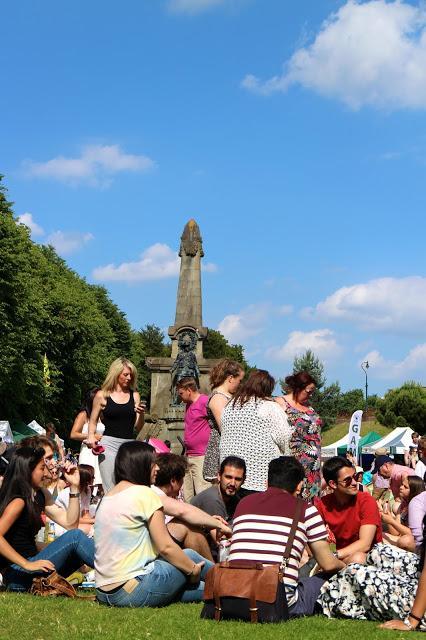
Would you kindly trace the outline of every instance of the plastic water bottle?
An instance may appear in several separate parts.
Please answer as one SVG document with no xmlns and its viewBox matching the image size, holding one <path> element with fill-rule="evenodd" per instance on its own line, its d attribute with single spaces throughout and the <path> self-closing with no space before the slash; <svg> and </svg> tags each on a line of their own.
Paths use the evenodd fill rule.
<svg viewBox="0 0 426 640">
<path fill-rule="evenodd" d="M 55 523 L 51 521 L 48 523 L 47 534 L 47 543 L 49 543 L 53 542 L 56 538 L 55 527 Z"/>
<path fill-rule="evenodd" d="M 225 538 L 222 538 L 219 543 L 219 550 L 218 554 L 219 562 L 225 562 L 228 558 L 230 551 L 231 541 Z"/>
</svg>

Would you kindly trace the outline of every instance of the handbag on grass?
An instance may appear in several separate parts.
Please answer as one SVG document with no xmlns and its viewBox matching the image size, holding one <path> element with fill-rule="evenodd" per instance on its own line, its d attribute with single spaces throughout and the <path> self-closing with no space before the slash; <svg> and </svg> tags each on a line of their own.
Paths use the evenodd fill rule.
<svg viewBox="0 0 426 640">
<path fill-rule="evenodd" d="M 31 594 L 41 596 L 61 596 L 73 598 L 79 598 L 89 600 L 94 600 L 96 596 L 80 596 L 73 585 L 55 571 L 46 576 L 38 577 L 34 578 L 32 584 L 30 591 Z"/>
<path fill-rule="evenodd" d="M 259 562 L 249 561 L 228 561 L 217 564 L 206 574 L 204 594 L 204 606 L 201 613 L 201 618 L 220 620 L 225 619 L 238 619 L 258 623 L 264 623 L 268 622 L 277 623 L 289 619 L 289 614 L 284 582 L 284 573 L 291 551 L 297 528 L 303 509 L 307 504 L 302 500 L 298 498 L 292 524 L 281 564 L 266 566 Z"/>
</svg>

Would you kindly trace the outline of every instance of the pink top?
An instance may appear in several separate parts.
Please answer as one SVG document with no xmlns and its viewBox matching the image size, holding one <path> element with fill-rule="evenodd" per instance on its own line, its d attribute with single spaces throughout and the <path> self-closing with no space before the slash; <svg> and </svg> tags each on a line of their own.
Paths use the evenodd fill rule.
<svg viewBox="0 0 426 640">
<path fill-rule="evenodd" d="M 184 440 L 186 448 L 186 454 L 189 456 L 204 456 L 207 446 L 210 434 L 210 427 L 207 418 L 207 405 L 209 398 L 206 394 L 200 394 L 199 398 L 192 403 L 186 406 L 185 417 L 185 421 Z"/>
<path fill-rule="evenodd" d="M 391 477 L 389 482 L 390 488 L 395 498 L 399 497 L 399 490 L 403 480 L 403 476 L 408 476 L 415 475 L 415 471 L 411 468 L 402 465 L 394 464 L 392 467 Z"/>
</svg>

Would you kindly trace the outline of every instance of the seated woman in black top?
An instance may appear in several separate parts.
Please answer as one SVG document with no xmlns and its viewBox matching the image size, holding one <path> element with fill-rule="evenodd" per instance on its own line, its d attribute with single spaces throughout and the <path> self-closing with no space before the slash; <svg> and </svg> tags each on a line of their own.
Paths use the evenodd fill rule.
<svg viewBox="0 0 426 640">
<path fill-rule="evenodd" d="M 104 451 L 99 457 L 99 464 L 103 487 L 105 493 L 109 492 L 114 485 L 114 470 L 115 460 L 119 447 L 125 442 L 135 439 L 135 433 L 140 431 L 144 423 L 145 404 L 141 402 L 139 394 L 136 390 L 137 384 L 137 371 L 133 363 L 122 357 L 113 361 L 101 388 L 96 394 L 93 401 L 93 407 L 88 426 L 88 436 L 85 441 L 88 447 L 92 448 L 99 444 L 103 445 Z M 97 424 L 101 414 L 105 430 L 100 440 L 96 434 Z"/>
<path fill-rule="evenodd" d="M 84 564 L 94 567 L 94 543 L 81 530 L 77 529 L 80 514 L 79 485 L 79 473 L 77 468 L 66 461 L 64 467 L 64 476 L 70 486 L 70 502 L 67 510 L 55 505 L 51 496 L 42 486 L 46 470 L 44 450 L 27 447 L 22 447 L 15 452 L 7 469 L 0 492 L 0 567 L 7 589 L 14 591 L 27 591 L 31 586 L 33 577 L 56 569 L 62 575 L 66 577 Z M 49 518 L 61 526 L 69 530 L 38 553 L 35 542 L 35 537 L 42 524 L 41 514 L 43 510 Z"/>
</svg>

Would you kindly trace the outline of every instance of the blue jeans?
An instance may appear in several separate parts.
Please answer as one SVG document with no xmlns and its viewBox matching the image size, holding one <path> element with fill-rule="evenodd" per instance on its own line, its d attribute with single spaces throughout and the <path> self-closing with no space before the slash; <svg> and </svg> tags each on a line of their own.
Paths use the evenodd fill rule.
<svg viewBox="0 0 426 640">
<path fill-rule="evenodd" d="M 102 603 L 119 607 L 159 607 L 175 602 L 200 602 L 203 597 L 205 577 L 208 571 L 214 564 L 207 560 L 191 549 L 184 549 L 183 552 L 192 560 L 197 563 L 204 560 L 205 564 L 201 571 L 200 582 L 196 585 L 189 584 L 187 577 L 178 569 L 168 562 L 162 559 L 158 559 L 153 562 L 154 568 L 150 573 L 138 576 L 116 591 L 109 593 L 97 589 L 97 600 Z"/>
<path fill-rule="evenodd" d="M 44 559 L 50 560 L 54 565 L 56 570 L 61 576 L 66 577 L 70 575 L 85 563 L 92 568 L 94 565 L 94 544 L 93 539 L 89 539 L 80 529 L 73 529 L 68 531 L 47 546 L 36 555 L 27 559 L 33 561 Z M 5 572 L 5 583 L 9 591 L 28 591 L 31 586 L 33 578 L 38 576 L 47 575 L 45 572 L 27 572 L 16 564 L 12 564 Z"/>
</svg>

